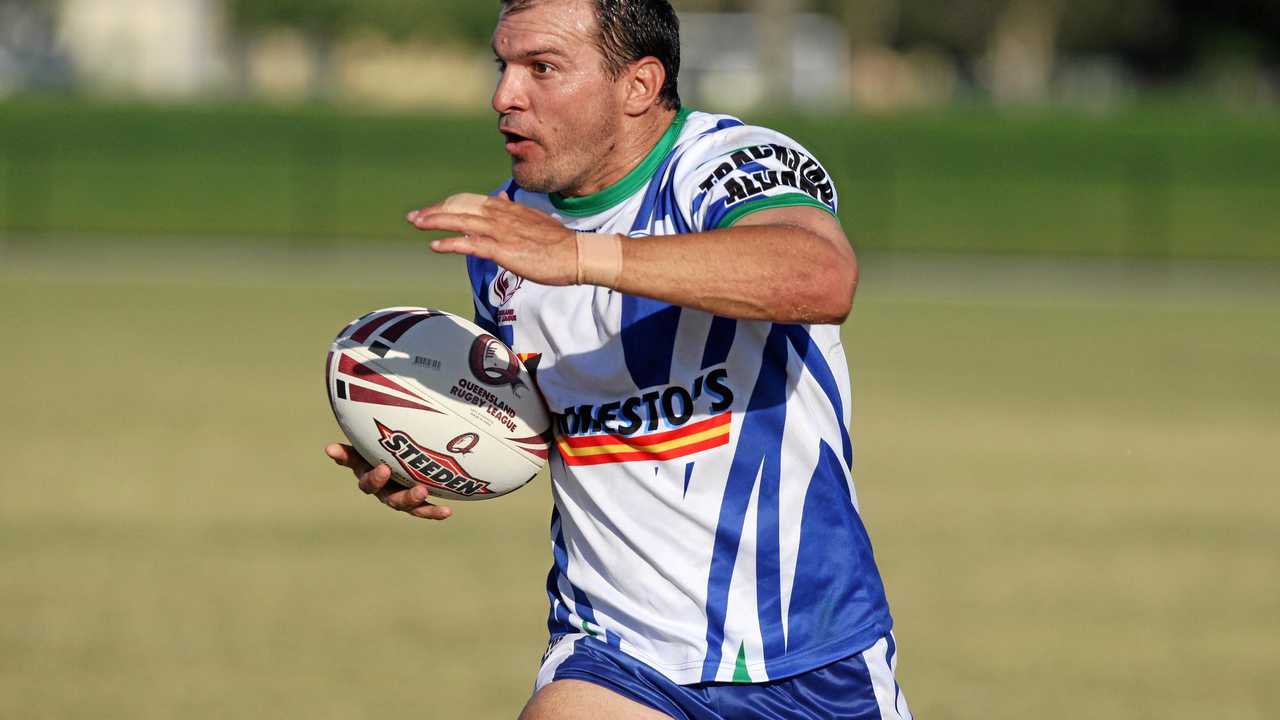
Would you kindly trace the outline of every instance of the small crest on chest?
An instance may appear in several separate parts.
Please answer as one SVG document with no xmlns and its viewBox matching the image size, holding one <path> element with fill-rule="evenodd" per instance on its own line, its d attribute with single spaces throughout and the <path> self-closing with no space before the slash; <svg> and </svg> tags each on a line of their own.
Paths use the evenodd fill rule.
<svg viewBox="0 0 1280 720">
<path fill-rule="evenodd" d="M 501 269 L 489 286 L 489 301 L 498 311 L 497 321 L 501 324 L 514 322 L 517 318 L 515 310 L 506 306 L 511 302 L 523 284 L 524 279 L 508 270 Z"/>
</svg>

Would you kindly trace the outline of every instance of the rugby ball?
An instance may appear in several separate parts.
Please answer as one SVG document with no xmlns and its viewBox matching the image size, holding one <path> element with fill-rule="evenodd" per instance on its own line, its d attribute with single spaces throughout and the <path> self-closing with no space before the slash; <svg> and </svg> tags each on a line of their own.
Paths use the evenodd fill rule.
<svg viewBox="0 0 1280 720">
<path fill-rule="evenodd" d="M 392 478 L 404 486 L 426 485 L 432 496 L 464 501 L 490 499 L 511 492 L 528 483 L 548 461 L 551 421 L 527 367 L 507 345 L 469 320 L 439 310 L 417 307 L 395 307 L 370 312 L 347 325 L 333 341 L 326 364 L 326 382 L 333 415 L 355 449 L 373 466 L 384 462 L 392 471 Z"/>
</svg>

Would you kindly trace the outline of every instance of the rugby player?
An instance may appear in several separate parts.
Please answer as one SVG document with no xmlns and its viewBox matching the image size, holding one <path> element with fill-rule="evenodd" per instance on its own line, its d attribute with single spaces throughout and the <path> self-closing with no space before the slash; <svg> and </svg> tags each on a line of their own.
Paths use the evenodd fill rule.
<svg viewBox="0 0 1280 720">
<path fill-rule="evenodd" d="M 502 0 L 492 43 L 500 74 L 492 102 L 512 165 L 512 177 L 490 196 L 462 194 L 408 214 L 418 229 L 452 233 L 430 244 L 434 252 L 466 254 L 478 322 L 526 357 L 555 421 L 557 453 L 553 453 L 549 644 L 522 718 L 910 718 L 895 677 L 896 649 L 888 607 L 853 489 L 848 371 L 837 328 L 850 311 L 858 274 L 855 256 L 836 216 L 837 196 L 830 175 L 808 151 L 785 135 L 726 116 L 686 110 L 678 96 L 679 39 L 677 18 L 667 0 Z M 384 466 L 370 468 L 348 446 L 330 445 L 326 454 L 356 472 L 361 490 L 412 516 L 443 521 L 452 510 L 429 503 L 426 488 L 401 489 Z"/>
</svg>

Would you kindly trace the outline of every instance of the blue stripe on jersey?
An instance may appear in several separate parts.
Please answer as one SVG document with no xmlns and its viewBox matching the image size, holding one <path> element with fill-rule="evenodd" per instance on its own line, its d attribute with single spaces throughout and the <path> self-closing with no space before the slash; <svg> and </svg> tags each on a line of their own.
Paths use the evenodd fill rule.
<svg viewBox="0 0 1280 720">
<path fill-rule="evenodd" d="M 735 118 L 725 118 L 718 121 L 715 127 L 701 133 L 699 137 L 703 136 L 734 127 L 740 127 L 745 125 L 742 121 Z"/>
<path fill-rule="evenodd" d="M 667 231 L 671 234 L 683 234 L 695 232 L 695 228 L 693 228 L 680 205 L 676 190 L 675 181 L 676 174 L 679 164 L 684 157 L 683 152 L 675 159 L 659 200 L 659 210 L 661 217 L 670 220 L 670 226 Z"/>
<path fill-rule="evenodd" d="M 684 484 L 682 497 L 686 496 L 694 468 L 695 462 L 690 462 L 685 465 L 684 480 Z"/>
<path fill-rule="evenodd" d="M 715 201 L 707 210 L 704 216 L 703 224 L 704 228 L 711 229 L 716 229 L 719 224 L 728 213 L 728 197 Z M 764 199 L 763 195 L 758 199 Z"/>
<path fill-rule="evenodd" d="M 567 569 L 568 560 L 563 535 L 561 531 L 558 510 L 553 508 L 551 524 L 551 531 L 553 546 L 553 565 L 548 573 L 546 589 L 550 605 L 550 611 L 548 619 L 548 631 L 553 636 L 579 631 L 572 625 L 569 611 L 559 596 L 559 579 Z"/>
<path fill-rule="evenodd" d="M 820 442 L 818 462 L 805 494 L 794 580 L 788 615 L 788 646 L 797 648 L 814 647 L 859 631 L 857 639 L 866 647 L 888 632 L 891 623 L 883 588 L 866 531 L 852 503 L 847 472 L 832 448 L 825 442 Z"/>
<path fill-rule="evenodd" d="M 687 219 L 679 206 L 674 186 L 662 195 L 660 202 L 660 210 L 664 218 L 670 220 L 670 234 L 688 234 L 696 231 Z"/>
<path fill-rule="evenodd" d="M 660 202 L 673 193 L 673 184 L 669 181 L 674 178 L 674 171 L 668 178 L 668 171 L 673 170 L 672 165 L 678 162 L 676 154 L 673 150 L 664 160 L 654 174 L 648 185 L 639 210 L 636 215 L 630 232 L 634 234 L 640 231 L 649 231 L 655 219 L 655 211 L 660 209 L 666 211 L 666 207 L 658 207 L 667 203 Z"/>
<path fill-rule="evenodd" d="M 835 415 L 835 424 L 840 429 L 843 455 L 847 467 L 852 469 L 852 444 L 844 419 L 843 404 L 835 378 L 826 359 L 814 344 L 810 335 L 803 326 L 793 325 L 788 327 L 788 338 L 805 365 L 807 370 L 815 379 L 830 401 Z"/>
<path fill-rule="evenodd" d="M 749 401 L 727 478 L 718 521 L 708 583 L 706 612 L 707 618 L 707 654 L 704 660 L 702 681 L 713 682 L 721 660 L 729 591 L 747 509 L 758 473 L 776 486 L 779 478 L 781 445 L 786 413 L 786 370 L 788 355 L 784 326 L 773 325 L 765 341 L 761 369 Z"/>
<path fill-rule="evenodd" d="M 702 192 L 695 197 L 692 203 L 691 212 L 696 217 L 703 203 L 708 195 L 708 192 Z"/>
<path fill-rule="evenodd" d="M 622 326 L 620 335 L 626 364 L 635 386 L 640 389 L 669 384 L 675 343 L 682 308 L 664 302 L 624 294 L 621 310 Z"/>
<path fill-rule="evenodd" d="M 497 265 L 493 261 L 467 256 L 466 263 L 468 273 L 473 292 L 473 302 L 477 309 L 475 316 L 475 322 L 491 334 L 499 335 L 499 328 L 496 322 L 497 314 L 497 308 L 489 302 L 488 287 L 498 272 Z M 488 313 L 489 318 L 485 317 L 481 309 Z M 503 340 L 510 345 L 510 340 Z"/>
<path fill-rule="evenodd" d="M 580 631 L 572 625 L 568 609 L 560 599 L 558 593 L 558 581 L 559 575 L 554 567 L 548 573 L 546 588 L 550 610 L 547 623 L 549 633 L 552 637 Z"/>
<path fill-rule="evenodd" d="M 665 219 L 669 225 L 665 234 L 683 234 L 695 231 L 685 216 L 680 206 L 676 191 L 675 180 L 679 164 L 684 156 L 683 152 L 672 151 L 655 174 L 648 187 L 640 209 L 631 227 L 631 236 L 655 234 L 657 222 Z"/>
<path fill-rule="evenodd" d="M 551 596 L 553 608 L 553 617 L 549 619 L 548 626 L 552 633 L 562 632 L 561 626 L 567 626 L 570 632 L 582 631 L 598 639 L 601 629 L 597 622 L 592 605 L 588 596 L 568 579 L 568 556 L 558 508 L 553 508 L 551 526 L 552 530 L 554 566 L 548 579 L 548 592 Z M 584 627 L 578 628 L 572 626 L 567 611 L 562 617 L 555 611 L 563 609 L 563 604 L 555 603 L 559 593 L 559 581 L 562 577 L 570 589 L 574 603 L 574 611 L 584 622 Z M 620 638 L 614 631 L 604 629 L 604 641 L 617 648 L 620 644 Z"/>
<path fill-rule="evenodd" d="M 755 574 L 756 580 L 757 610 L 766 668 L 769 662 L 781 657 L 786 653 L 786 637 L 783 631 L 779 525 L 780 467 L 780 442 L 774 457 L 765 458 L 765 469 L 761 474 L 757 501 Z"/>
<path fill-rule="evenodd" d="M 476 310 L 473 316 L 473 321 L 479 326 L 487 332 L 496 336 L 500 333 L 500 328 L 481 313 L 479 308 L 479 304 L 475 303 Z"/>
<path fill-rule="evenodd" d="M 705 370 L 726 362 L 736 333 L 737 323 L 734 319 L 716 316 L 712 321 L 708 335 L 701 364 L 701 369 Z"/>
</svg>

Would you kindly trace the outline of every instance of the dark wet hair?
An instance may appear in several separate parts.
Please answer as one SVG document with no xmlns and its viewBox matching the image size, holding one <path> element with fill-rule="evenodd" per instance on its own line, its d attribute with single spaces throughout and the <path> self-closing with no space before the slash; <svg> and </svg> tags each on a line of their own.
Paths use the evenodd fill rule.
<svg viewBox="0 0 1280 720">
<path fill-rule="evenodd" d="M 659 103 L 670 109 L 678 109 L 681 104 L 678 89 L 678 77 L 680 61 L 679 19 L 668 0 L 593 0 L 599 31 L 597 44 L 603 55 L 605 69 L 611 78 L 617 78 L 629 64 L 650 55 L 661 62 L 666 72 L 666 79 L 659 93 Z M 541 0 L 501 0 L 503 12 L 518 12 L 534 5 Z"/>
</svg>

